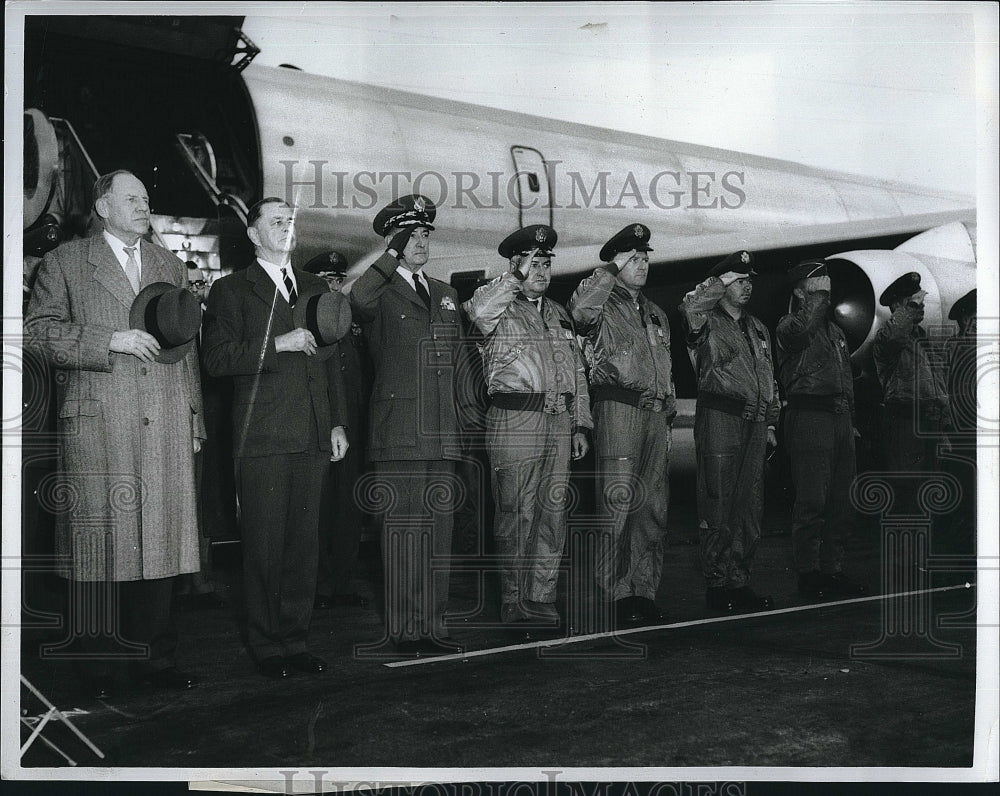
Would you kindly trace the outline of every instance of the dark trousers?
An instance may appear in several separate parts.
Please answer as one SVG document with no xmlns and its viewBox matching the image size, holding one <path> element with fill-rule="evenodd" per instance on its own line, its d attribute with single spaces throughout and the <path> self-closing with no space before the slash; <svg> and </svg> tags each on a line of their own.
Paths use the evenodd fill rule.
<svg viewBox="0 0 1000 796">
<path fill-rule="evenodd" d="M 749 420 L 716 409 L 697 407 L 695 429 L 699 508 L 699 515 L 704 525 L 699 529 L 703 573 L 709 587 L 739 588 L 749 583 L 751 565 L 759 541 L 763 506 L 763 468 L 765 455 L 767 427 L 765 422 Z"/>
<path fill-rule="evenodd" d="M 453 462 L 442 460 L 393 461 L 374 462 L 375 477 L 369 490 L 373 511 L 382 515 L 382 551 L 385 585 L 386 634 L 393 642 L 434 636 L 440 638 L 448 635 L 443 623 L 449 592 L 449 561 L 451 550 L 454 509 L 462 490 Z"/>
<path fill-rule="evenodd" d="M 171 609 L 175 577 L 157 579 L 115 582 L 101 581 L 69 581 L 68 637 L 65 643 L 47 649 L 42 653 L 47 657 L 76 657 L 85 676 L 106 677 L 122 664 L 129 664 L 139 672 L 160 670 L 174 666 L 177 643 L 177 633 Z"/>
<path fill-rule="evenodd" d="M 830 574 L 841 571 L 843 555 L 843 540 L 854 522 L 854 512 L 850 499 L 850 489 L 856 474 L 855 448 L 852 423 L 850 414 L 789 407 L 785 419 L 785 440 L 789 454 L 795 493 L 792 526 L 793 557 L 798 573 L 818 570 Z"/>
<path fill-rule="evenodd" d="M 567 412 L 555 415 L 536 411 L 503 409 L 493 405 L 487 412 L 487 445 L 493 472 L 492 487 L 495 506 L 494 531 L 497 553 L 501 559 L 501 601 L 506 604 L 516 604 L 524 600 L 547 603 L 555 603 L 559 569 L 566 542 L 566 501 L 570 473 L 571 415 Z"/>
<path fill-rule="evenodd" d="M 594 443 L 598 466 L 598 500 L 606 526 L 596 565 L 596 580 L 607 599 L 617 600 L 633 595 L 653 599 L 660 584 L 667 519 L 669 492 L 668 472 L 672 433 L 671 420 L 667 414 L 654 412 L 614 401 L 598 401 L 594 407 Z"/>
<path fill-rule="evenodd" d="M 256 660 L 276 655 L 292 655 L 307 651 L 307 636 L 314 602 L 317 565 L 319 500 L 324 467 L 330 454 L 316 448 L 302 453 L 237 459 L 237 485 L 240 501 L 248 645 Z"/>
<path fill-rule="evenodd" d="M 352 446 L 342 461 L 329 463 L 324 473 L 320 505 L 319 526 L 319 553 L 316 591 L 318 595 L 327 596 L 350 593 L 350 575 L 356 561 L 363 528 L 363 515 L 354 489 L 362 473 L 363 451 Z"/>
<path fill-rule="evenodd" d="M 938 447 L 945 439 L 939 418 L 920 414 L 913 405 L 891 405 L 886 407 L 885 422 L 886 468 L 891 471 L 917 474 L 914 478 L 901 479 L 896 485 L 895 506 L 894 510 L 906 513 L 919 514 L 924 511 L 918 505 L 918 496 L 922 480 L 919 474 L 929 474 L 940 471 L 941 466 L 938 454 Z"/>
</svg>

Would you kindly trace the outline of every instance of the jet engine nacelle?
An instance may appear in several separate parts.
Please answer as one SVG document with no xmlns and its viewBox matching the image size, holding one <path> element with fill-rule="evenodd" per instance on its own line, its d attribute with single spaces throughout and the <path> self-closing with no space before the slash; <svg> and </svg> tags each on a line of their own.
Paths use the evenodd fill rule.
<svg viewBox="0 0 1000 796">
<path fill-rule="evenodd" d="M 962 223 L 956 222 L 919 234 L 893 250 L 860 250 L 829 256 L 826 260 L 831 275 L 832 289 L 831 302 L 835 320 L 845 332 L 856 368 L 861 371 L 867 363 L 871 345 L 877 331 L 890 317 L 890 310 L 878 303 L 879 295 L 895 280 L 907 272 L 918 272 L 921 277 L 921 288 L 926 289 L 924 327 L 932 337 L 947 337 L 955 331 L 955 324 L 947 320 L 948 312 L 956 301 L 976 286 L 976 270 L 974 229 Z"/>
</svg>

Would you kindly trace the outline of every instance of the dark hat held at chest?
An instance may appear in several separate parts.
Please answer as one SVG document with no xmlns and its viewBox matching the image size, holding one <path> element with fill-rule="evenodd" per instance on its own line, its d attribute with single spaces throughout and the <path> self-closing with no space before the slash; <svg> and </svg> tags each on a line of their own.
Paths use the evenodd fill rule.
<svg viewBox="0 0 1000 796">
<path fill-rule="evenodd" d="M 884 290 L 879 299 L 880 305 L 888 307 L 897 301 L 908 298 L 916 293 L 921 289 L 920 284 L 920 274 L 916 272 L 910 272 L 901 276 L 895 280 Z"/>
<path fill-rule="evenodd" d="M 619 253 L 634 251 L 648 252 L 653 250 L 649 243 L 651 234 L 649 228 L 636 222 L 624 228 L 609 239 L 600 250 L 599 256 L 602 262 L 610 262 Z"/>
<path fill-rule="evenodd" d="M 498 253 L 507 260 L 516 255 L 526 254 L 537 249 L 537 254 L 548 257 L 555 256 L 553 251 L 558 239 L 558 235 L 552 227 L 539 224 L 522 228 L 507 236 L 498 246 Z"/>
<path fill-rule="evenodd" d="M 754 276 L 758 274 L 753 268 L 753 255 L 749 252 L 745 250 L 732 253 L 716 265 L 708 272 L 707 276 L 714 276 L 718 277 L 730 272 L 747 276 Z"/>
<path fill-rule="evenodd" d="M 351 311 L 347 298 L 340 292 L 327 291 L 314 293 L 299 298 L 292 310 L 293 323 L 296 328 L 303 328 L 311 332 L 318 347 L 316 355 L 324 359 L 333 353 L 333 345 L 349 333 L 351 325 Z"/>
<path fill-rule="evenodd" d="M 379 211 L 373 223 L 373 229 L 379 236 L 385 236 L 394 228 L 402 228 L 423 226 L 430 230 L 434 230 L 432 223 L 436 215 L 436 205 L 428 197 L 418 194 L 400 197 Z"/>
<path fill-rule="evenodd" d="M 179 361 L 191 350 L 201 325 L 201 303 L 190 291 L 167 282 L 155 282 L 142 289 L 132 303 L 129 315 L 130 328 L 142 330 L 152 335 L 160 345 L 160 352 L 155 359 L 158 363 L 169 364 Z"/>
</svg>

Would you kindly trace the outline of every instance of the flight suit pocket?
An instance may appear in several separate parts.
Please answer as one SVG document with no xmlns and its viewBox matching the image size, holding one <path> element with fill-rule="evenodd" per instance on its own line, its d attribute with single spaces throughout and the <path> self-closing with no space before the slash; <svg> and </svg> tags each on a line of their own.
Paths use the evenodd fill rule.
<svg viewBox="0 0 1000 796">
<path fill-rule="evenodd" d="M 505 512 L 515 512 L 518 508 L 519 493 L 517 471 L 517 464 L 507 467 L 494 469 L 494 498 L 500 511 Z"/>
</svg>

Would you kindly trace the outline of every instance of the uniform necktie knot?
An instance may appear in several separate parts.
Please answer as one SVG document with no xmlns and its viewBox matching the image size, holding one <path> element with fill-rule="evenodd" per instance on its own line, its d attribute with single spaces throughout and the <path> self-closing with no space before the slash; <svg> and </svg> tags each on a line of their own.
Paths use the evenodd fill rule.
<svg viewBox="0 0 1000 796">
<path fill-rule="evenodd" d="M 413 281 L 416 292 L 418 296 L 422 301 L 428 310 L 430 312 L 430 299 L 429 292 L 421 280 L 419 272 L 413 272 Z"/>
</svg>

